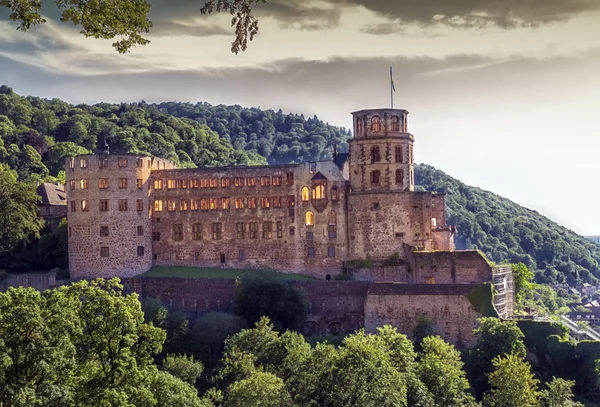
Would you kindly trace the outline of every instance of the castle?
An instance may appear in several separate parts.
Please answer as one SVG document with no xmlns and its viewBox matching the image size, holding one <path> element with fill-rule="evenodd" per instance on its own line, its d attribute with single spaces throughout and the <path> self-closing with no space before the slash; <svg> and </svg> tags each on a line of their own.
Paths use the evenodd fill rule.
<svg viewBox="0 0 600 407">
<path fill-rule="evenodd" d="M 408 132 L 407 111 L 399 109 L 370 109 L 353 112 L 354 136 L 350 141 L 348 154 L 334 154 L 333 160 L 283 165 L 177 169 L 172 162 L 161 158 L 103 152 L 66 158 L 69 241 L 69 265 L 72 278 L 130 277 L 143 273 L 154 266 L 202 266 L 236 268 L 265 267 L 288 273 L 299 273 L 327 280 L 350 268 L 358 280 L 438 286 L 424 289 L 432 295 L 465 294 L 471 288 L 455 286 L 494 282 L 501 292 L 507 285 L 507 276 L 494 268 L 479 251 L 454 251 L 454 228 L 446 225 L 445 195 L 414 191 L 413 135 Z M 501 315 L 513 312 L 511 299 L 496 303 Z M 382 296 L 388 295 L 383 285 L 374 289 Z"/>
</svg>

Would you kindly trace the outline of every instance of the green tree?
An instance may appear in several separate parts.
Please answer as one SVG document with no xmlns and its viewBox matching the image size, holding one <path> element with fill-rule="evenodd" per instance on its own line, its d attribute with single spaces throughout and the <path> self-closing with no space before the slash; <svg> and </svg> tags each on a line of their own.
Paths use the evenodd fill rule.
<svg viewBox="0 0 600 407">
<path fill-rule="evenodd" d="M 542 391 L 542 407 L 584 407 L 584 404 L 573 401 L 573 394 L 572 389 L 576 382 L 554 377 L 552 381 L 547 383 L 546 384 L 548 388 Z"/>
<path fill-rule="evenodd" d="M 290 394 L 288 392 L 282 379 L 272 374 L 258 371 L 253 371 L 249 377 L 236 382 L 231 385 L 228 390 L 228 394 L 223 407 L 293 407 Z"/>
<path fill-rule="evenodd" d="M 243 318 L 235 315 L 219 312 L 210 312 L 201 316 L 194 324 L 191 333 L 191 346 L 196 356 L 206 363 L 208 367 L 212 367 L 216 366 L 223 353 L 225 340 L 244 329 L 247 328 L 247 323 Z"/>
<path fill-rule="evenodd" d="M 454 407 L 467 405 L 475 401 L 469 391 L 470 386 L 463 368 L 464 365 L 461 359 L 460 353 L 451 345 L 443 341 L 440 337 L 434 336 L 430 336 L 423 339 L 421 347 L 422 347 L 417 368 L 419 377 L 434 397 L 435 405 L 441 407 Z"/>
<path fill-rule="evenodd" d="M 35 185 L 17 181 L 17 174 L 9 169 L 5 164 L 0 164 L 0 206 L 3 214 L 0 218 L 0 253 L 4 252 L 8 252 L 14 249 L 20 244 L 28 242 L 32 238 L 39 238 L 40 232 L 44 222 L 37 218 L 37 205 L 40 199 L 36 192 Z"/>
<path fill-rule="evenodd" d="M 485 394 L 483 403 L 485 407 L 538 407 L 540 394 L 537 388 L 539 382 L 531 372 L 529 364 L 523 360 L 521 356 L 513 354 L 496 357 L 492 362 L 496 370 L 488 375 L 491 391 Z"/>
<path fill-rule="evenodd" d="M 167 355 L 163 361 L 163 368 L 174 376 L 192 385 L 194 385 L 197 379 L 201 374 L 204 369 L 202 363 L 195 361 L 193 356 L 179 355 Z"/>
<path fill-rule="evenodd" d="M 535 285 L 533 282 L 534 274 L 524 263 L 512 264 L 514 284 L 515 299 L 517 303 L 521 303 L 525 299 L 532 297 L 535 289 Z"/>
</svg>

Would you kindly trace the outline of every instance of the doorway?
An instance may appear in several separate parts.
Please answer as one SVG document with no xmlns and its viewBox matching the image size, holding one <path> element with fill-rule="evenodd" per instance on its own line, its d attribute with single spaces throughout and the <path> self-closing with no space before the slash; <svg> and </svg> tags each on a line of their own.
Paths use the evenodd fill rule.
<svg viewBox="0 0 600 407">
<path fill-rule="evenodd" d="M 225 255 L 226 254 L 222 253 L 220 255 L 220 260 L 221 264 L 225 264 L 226 260 Z"/>
</svg>

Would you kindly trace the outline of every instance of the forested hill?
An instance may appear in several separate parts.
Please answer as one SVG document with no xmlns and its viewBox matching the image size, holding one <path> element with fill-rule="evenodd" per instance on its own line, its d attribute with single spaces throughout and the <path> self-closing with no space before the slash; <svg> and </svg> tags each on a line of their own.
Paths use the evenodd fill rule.
<svg viewBox="0 0 600 407">
<path fill-rule="evenodd" d="M 565 278 L 571 283 L 579 280 L 590 281 L 600 276 L 600 247 L 535 211 L 523 207 L 507 199 L 476 187 L 468 186 L 429 165 L 422 164 L 415 167 L 415 178 L 416 190 L 425 190 L 447 194 L 446 199 L 448 216 L 447 223 L 457 226 L 456 245 L 458 249 L 480 249 L 496 262 L 507 260 L 513 263 L 522 262 L 538 271 L 537 279 L 541 282 L 551 282 Z"/>
<path fill-rule="evenodd" d="M 203 102 L 198 104 L 170 102 L 158 104 L 139 103 L 121 104 L 71 105 L 59 99 L 50 100 L 17 95 L 8 86 L 0 86 L 0 164 L 6 164 L 17 173 L 20 181 L 51 180 L 60 179 L 64 157 L 95 150 L 98 143 L 108 142 L 112 152 L 146 153 L 171 159 L 181 167 L 297 162 L 330 158 L 334 144 L 340 152 L 347 149 L 346 139 L 351 135 L 349 130 L 331 126 L 315 117 L 307 119 L 300 115 L 236 106 L 213 106 Z M 416 167 L 416 185 L 427 190 L 447 193 L 449 223 L 458 226 L 457 247 L 462 248 L 479 248 L 495 261 L 521 261 L 540 271 L 537 276 L 543 281 L 567 280 L 589 280 L 600 276 L 600 248 L 539 214 L 496 195 L 464 184 L 427 165 Z"/>
</svg>

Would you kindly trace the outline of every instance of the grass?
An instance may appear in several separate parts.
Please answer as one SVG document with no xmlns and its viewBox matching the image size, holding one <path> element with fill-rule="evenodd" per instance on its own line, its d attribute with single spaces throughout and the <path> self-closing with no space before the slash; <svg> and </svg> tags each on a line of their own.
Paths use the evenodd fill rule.
<svg viewBox="0 0 600 407">
<path fill-rule="evenodd" d="M 280 280 L 314 280 L 314 278 L 308 276 L 297 274 L 288 274 L 265 270 L 243 269 L 211 268 L 209 267 L 155 267 L 138 277 L 166 277 L 189 278 L 215 278 L 234 279 L 238 277 L 257 277 L 261 276 L 274 278 Z"/>
</svg>

